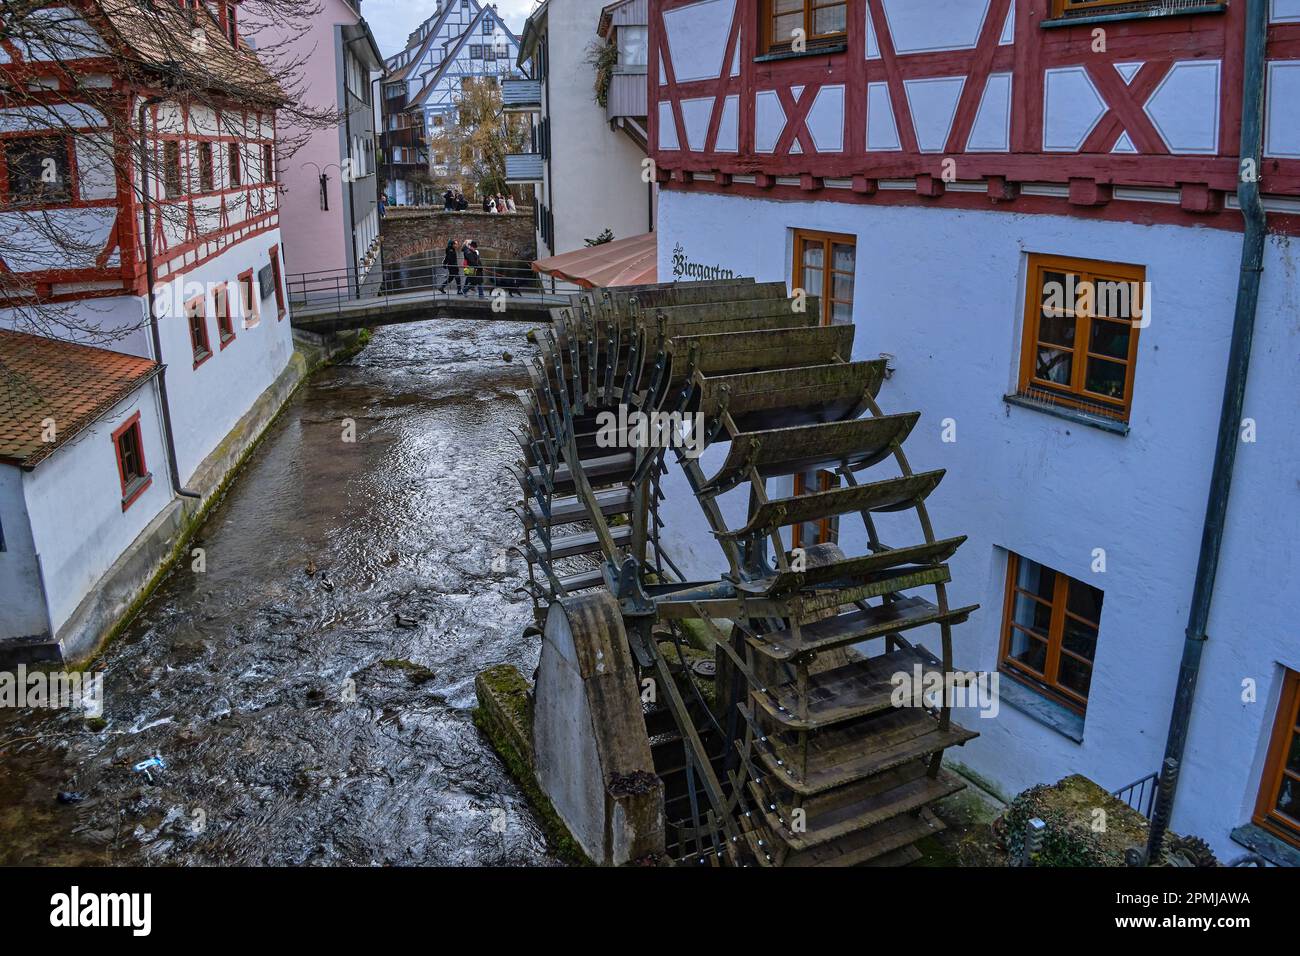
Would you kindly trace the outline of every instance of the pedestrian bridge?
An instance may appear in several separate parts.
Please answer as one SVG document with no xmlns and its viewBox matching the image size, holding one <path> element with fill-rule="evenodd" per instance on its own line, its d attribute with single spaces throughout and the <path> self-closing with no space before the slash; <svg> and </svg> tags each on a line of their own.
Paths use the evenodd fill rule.
<svg viewBox="0 0 1300 956">
<path fill-rule="evenodd" d="M 360 275 L 349 269 L 290 274 L 286 282 L 294 328 L 319 334 L 328 334 L 369 327 L 441 319 L 472 319 L 537 323 L 550 320 L 549 309 L 568 304 L 568 293 L 575 288 L 565 283 L 544 283 L 527 265 L 518 261 L 483 260 L 482 296 L 477 285 L 457 294 L 455 277 L 449 281 L 445 269 L 431 257 L 418 257 Z"/>
</svg>

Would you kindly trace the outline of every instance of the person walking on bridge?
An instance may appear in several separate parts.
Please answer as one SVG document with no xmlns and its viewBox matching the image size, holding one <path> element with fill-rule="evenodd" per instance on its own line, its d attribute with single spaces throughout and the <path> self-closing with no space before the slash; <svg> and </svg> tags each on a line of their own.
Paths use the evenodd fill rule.
<svg viewBox="0 0 1300 956">
<path fill-rule="evenodd" d="M 443 265 L 445 270 L 445 275 L 442 283 L 439 288 L 439 293 L 446 293 L 446 288 L 449 282 L 455 281 L 457 295 L 462 294 L 463 287 L 461 275 L 458 266 L 458 242 L 453 238 L 448 240 L 444 253 Z"/>
<path fill-rule="evenodd" d="M 483 283 L 482 261 L 475 240 L 470 240 L 463 248 L 466 278 L 464 294 L 469 296 L 471 288 L 477 288 L 477 296 L 484 297 Z"/>
</svg>

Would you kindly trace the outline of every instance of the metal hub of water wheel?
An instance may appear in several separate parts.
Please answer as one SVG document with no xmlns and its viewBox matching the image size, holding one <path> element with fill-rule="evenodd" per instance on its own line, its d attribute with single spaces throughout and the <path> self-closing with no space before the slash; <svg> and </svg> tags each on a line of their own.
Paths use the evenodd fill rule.
<svg viewBox="0 0 1300 956">
<path fill-rule="evenodd" d="M 851 361 L 853 326 L 820 326 L 815 296 L 798 309 L 782 283 L 730 280 L 587 291 L 556 311 L 533 365 L 529 433 L 518 435 L 525 460 L 515 471 L 524 495 L 520 516 L 539 625 L 550 603 L 579 592 L 605 587 L 619 603 L 634 660 L 661 692 L 645 718 L 657 772 L 664 781 L 668 852 L 679 861 L 745 865 L 838 865 L 907 863 L 917 857 L 913 843 L 943 826 L 928 808 L 963 785 L 941 766 L 944 749 L 976 736 L 951 721 L 947 696 L 916 706 L 894 706 L 895 675 L 952 675 L 951 628 L 977 608 L 948 606 L 948 561 L 965 538 L 935 539 L 925 502 L 944 473 L 913 473 L 901 447 L 919 414 L 885 414 L 876 403 L 885 363 Z M 666 455 L 680 468 L 726 561 L 720 580 L 687 581 L 659 544 Z M 599 431 L 602 414 L 620 409 L 702 416 L 707 444 L 729 444 L 722 465 L 710 474 L 683 448 L 636 447 L 624 433 L 611 445 Z M 846 516 L 863 521 L 868 553 L 848 556 L 832 543 L 788 552 L 780 529 Z M 707 700 L 680 622 L 695 620 L 714 636 L 715 694 Z M 769 481 L 818 470 L 834 472 L 837 486 L 769 497 Z M 915 540 L 883 542 L 876 531 L 880 513 L 908 511 L 916 516 Z M 747 484 L 750 505 L 743 526 L 727 526 L 718 496 Z M 938 641 L 933 653 L 905 636 L 923 626 Z"/>
</svg>

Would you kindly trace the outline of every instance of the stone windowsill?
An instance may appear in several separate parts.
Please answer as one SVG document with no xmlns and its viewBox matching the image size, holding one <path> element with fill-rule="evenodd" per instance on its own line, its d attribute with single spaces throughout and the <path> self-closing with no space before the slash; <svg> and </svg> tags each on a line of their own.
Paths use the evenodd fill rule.
<svg viewBox="0 0 1300 956">
<path fill-rule="evenodd" d="M 758 63 L 776 62 L 786 60 L 842 53 L 847 50 L 847 41 L 841 41 L 811 46 L 802 52 L 788 51 L 782 51 L 767 53 L 754 57 L 753 62 Z"/>
<path fill-rule="evenodd" d="M 1231 839 L 1262 857 L 1275 865 L 1285 867 L 1300 867 L 1300 851 L 1261 827 L 1251 823 L 1235 828 L 1230 835 Z"/>
<path fill-rule="evenodd" d="M 1130 430 L 1128 423 L 1093 414 L 1079 409 L 1037 400 L 1026 396 L 1012 393 L 1003 396 L 1003 401 L 1008 404 L 1044 413 L 1071 422 L 1126 437 Z"/>
<path fill-rule="evenodd" d="M 1213 3 L 1205 6 L 1175 9 L 1163 9 L 1159 8 L 1115 13 L 1080 14 L 1046 19 L 1040 22 L 1040 28 L 1057 28 L 1077 25 L 1094 24 L 1200 14 L 1220 14 L 1226 12 L 1228 3 Z"/>
<path fill-rule="evenodd" d="M 1085 717 L 1028 686 L 1005 671 L 1001 671 L 1000 688 L 1001 702 L 1020 712 L 1077 743 L 1083 743 Z"/>
</svg>

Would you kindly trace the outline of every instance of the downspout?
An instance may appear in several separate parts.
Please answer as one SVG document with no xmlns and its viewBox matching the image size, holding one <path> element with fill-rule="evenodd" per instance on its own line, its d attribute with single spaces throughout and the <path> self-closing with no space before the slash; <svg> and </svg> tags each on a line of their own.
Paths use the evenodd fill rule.
<svg viewBox="0 0 1300 956">
<path fill-rule="evenodd" d="M 140 153 L 140 169 L 146 273 L 146 305 L 150 319 L 150 330 L 155 359 L 160 365 L 157 379 L 161 404 L 161 411 L 171 484 L 176 494 L 186 498 L 201 499 L 200 494 L 183 486 L 179 475 L 174 435 L 166 383 L 166 365 L 162 360 L 162 351 L 157 312 L 154 301 L 155 271 L 154 267 L 149 183 L 148 144 L 146 132 L 146 109 L 164 100 L 160 95 L 143 99 L 139 107 Z"/>
<path fill-rule="evenodd" d="M 1259 186 L 1261 163 L 1268 4 L 1247 2 L 1244 6 L 1246 21 L 1240 157 L 1237 194 L 1245 223 L 1237 298 L 1214 462 L 1183 652 L 1161 774 L 1163 783 L 1152 818 L 1145 861 L 1157 862 L 1173 809 L 1204 646 L 1224 532 L 1246 388 L 1263 267 L 1267 224 Z"/>
</svg>

